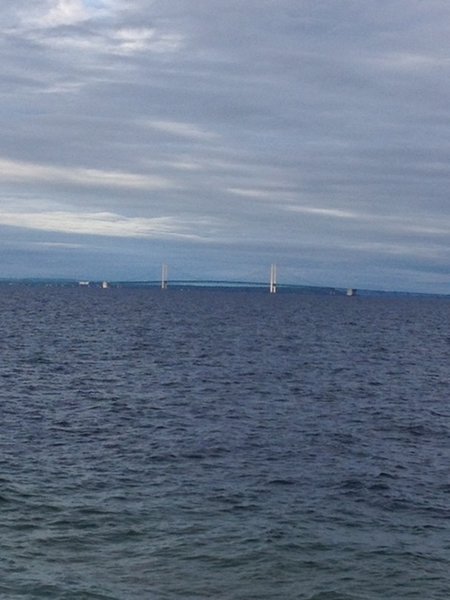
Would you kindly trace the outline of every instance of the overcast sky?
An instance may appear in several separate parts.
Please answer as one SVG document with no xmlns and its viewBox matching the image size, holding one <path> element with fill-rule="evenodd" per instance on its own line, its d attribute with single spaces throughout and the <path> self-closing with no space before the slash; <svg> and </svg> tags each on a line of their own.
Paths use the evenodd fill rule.
<svg viewBox="0 0 450 600">
<path fill-rule="evenodd" d="M 277 262 L 280 282 L 450 293 L 450 3 L 446 0 L 16 0 L 2 5 L 0 54 L 0 277 L 68 277 L 80 279 L 158 279 L 162 262 L 168 262 L 170 278 L 267 280 L 271 262 Z"/>
</svg>

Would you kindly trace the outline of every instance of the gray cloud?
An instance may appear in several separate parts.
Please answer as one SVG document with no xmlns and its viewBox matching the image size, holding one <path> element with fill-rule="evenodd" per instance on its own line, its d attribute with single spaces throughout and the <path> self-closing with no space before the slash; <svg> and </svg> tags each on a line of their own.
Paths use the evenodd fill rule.
<svg viewBox="0 0 450 600">
<path fill-rule="evenodd" d="M 0 237 L 5 275 L 49 274 L 75 276 L 121 277 L 124 272 L 142 279 L 164 259 L 171 263 L 171 270 L 192 277 L 207 273 L 216 278 L 265 278 L 269 262 L 278 261 L 280 278 L 285 281 L 449 292 L 445 269 L 449 259 L 449 129 L 450 7 L 438 0 L 342 1 L 323 3 L 308 0 L 188 1 L 38 0 L 32 4 L 19 0 L 0 14 L 2 76 L 0 80 Z"/>
</svg>

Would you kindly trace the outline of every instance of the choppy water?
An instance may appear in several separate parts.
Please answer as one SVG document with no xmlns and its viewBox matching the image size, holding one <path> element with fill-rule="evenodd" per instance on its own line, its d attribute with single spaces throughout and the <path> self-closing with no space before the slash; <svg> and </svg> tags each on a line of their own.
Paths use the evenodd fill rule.
<svg viewBox="0 0 450 600">
<path fill-rule="evenodd" d="M 0 597 L 7 599 L 190 599 L 247 600 L 450 599 L 450 302 L 445 300 L 348 298 L 198 290 L 66 289 L 4 287 L 0 287 Z"/>
</svg>

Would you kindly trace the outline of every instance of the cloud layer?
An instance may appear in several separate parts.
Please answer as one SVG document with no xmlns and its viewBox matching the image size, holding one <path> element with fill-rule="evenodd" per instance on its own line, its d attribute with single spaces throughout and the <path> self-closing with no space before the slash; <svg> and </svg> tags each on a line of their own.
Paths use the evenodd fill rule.
<svg viewBox="0 0 450 600">
<path fill-rule="evenodd" d="M 241 0 L 194 2 L 187 0 L 37 0 L 31 3 L 20 0 L 8 4 L 0 16 L 2 76 L 0 80 L 0 250 L 5 258 L 2 276 L 75 276 L 142 279 L 159 272 L 161 261 L 168 261 L 179 276 L 242 279 L 267 278 L 270 262 L 278 262 L 280 280 L 299 283 L 450 292 L 448 279 L 450 212 L 448 207 L 449 169 L 450 6 L 440 0 L 416 0 L 325 2 L 310 0 Z"/>
</svg>

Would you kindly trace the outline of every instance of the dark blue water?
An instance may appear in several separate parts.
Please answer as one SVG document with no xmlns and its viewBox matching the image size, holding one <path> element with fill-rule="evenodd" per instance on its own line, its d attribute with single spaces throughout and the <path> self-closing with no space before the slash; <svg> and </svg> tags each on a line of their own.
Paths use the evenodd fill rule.
<svg viewBox="0 0 450 600">
<path fill-rule="evenodd" d="M 450 301 L 426 299 L 375 299 L 193 290 L 167 290 L 31 288 L 1 286 L 0 297 L 0 597 L 7 599 L 202 599 L 247 600 L 450 599 Z"/>
</svg>

